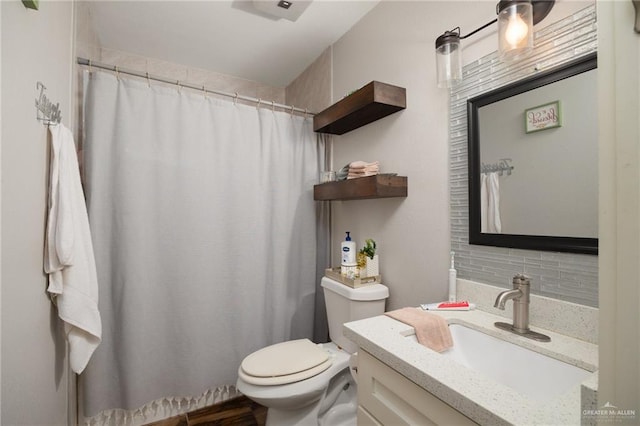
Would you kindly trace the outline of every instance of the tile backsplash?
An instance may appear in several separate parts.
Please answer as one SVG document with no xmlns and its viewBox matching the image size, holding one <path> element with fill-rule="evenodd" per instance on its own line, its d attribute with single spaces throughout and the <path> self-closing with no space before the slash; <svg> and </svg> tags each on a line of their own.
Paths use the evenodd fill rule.
<svg viewBox="0 0 640 426">
<path fill-rule="evenodd" d="M 545 330 L 549 330 L 594 344 L 598 344 L 599 323 L 599 309 L 592 307 L 533 294 L 530 301 L 529 318 L 531 327 L 539 327 Z M 502 289 L 497 287 L 459 278 L 457 284 L 459 298 L 476 304 L 479 309 L 506 318 L 506 322 L 510 323 L 513 317 L 513 304 L 511 303 L 503 310 L 494 307 L 494 302 Z"/>
<path fill-rule="evenodd" d="M 547 69 L 557 66 L 593 52 L 597 51 L 597 32 L 596 9 L 594 4 L 573 15 L 537 31 L 535 35 L 535 48 L 532 55 L 514 64 L 503 63 L 496 52 L 467 65 L 463 70 L 463 81 L 450 92 L 450 199 L 451 249 L 456 252 L 456 266 L 459 278 L 466 279 L 507 288 L 511 286 L 511 279 L 515 273 L 524 273 L 532 278 L 532 293 L 589 306 L 598 306 L 598 256 L 472 245 L 468 243 L 469 225 L 467 123 L 467 100 L 480 94 Z"/>
</svg>

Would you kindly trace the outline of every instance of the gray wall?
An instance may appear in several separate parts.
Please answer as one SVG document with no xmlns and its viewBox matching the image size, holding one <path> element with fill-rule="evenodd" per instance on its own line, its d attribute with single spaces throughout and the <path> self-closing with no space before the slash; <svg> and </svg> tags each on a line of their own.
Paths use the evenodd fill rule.
<svg viewBox="0 0 640 426">
<path fill-rule="evenodd" d="M 60 103 L 63 121 L 67 126 L 71 126 L 71 76 L 73 29 L 73 6 L 71 2 L 40 2 L 40 11 L 27 10 L 20 1 L 2 1 L 0 5 L 2 12 L 1 36 L 2 50 L 2 168 L 2 282 L 1 325 L 2 347 L 1 351 L 2 425 L 67 425 L 68 376 L 64 337 L 55 311 L 46 294 L 47 281 L 43 271 L 43 249 L 47 195 L 48 149 L 48 132 L 46 126 L 37 121 L 34 100 L 36 96 L 36 82 L 41 81 L 47 88 L 46 94 L 50 100 Z"/>
<path fill-rule="evenodd" d="M 465 78 L 463 83 L 451 91 L 450 144 L 451 247 L 457 253 L 456 264 L 459 277 L 510 288 L 512 275 L 522 272 L 532 277 L 532 291 L 542 295 L 596 307 L 598 303 L 598 256 L 468 245 L 468 195 L 466 105 L 467 99 L 535 73 L 536 68 L 544 70 L 597 50 L 597 32 L 595 7 L 591 6 L 585 10 L 538 31 L 536 38 L 537 48 L 532 56 L 514 65 L 505 64 L 499 61 L 496 52 L 465 66 L 463 72 Z"/>
</svg>

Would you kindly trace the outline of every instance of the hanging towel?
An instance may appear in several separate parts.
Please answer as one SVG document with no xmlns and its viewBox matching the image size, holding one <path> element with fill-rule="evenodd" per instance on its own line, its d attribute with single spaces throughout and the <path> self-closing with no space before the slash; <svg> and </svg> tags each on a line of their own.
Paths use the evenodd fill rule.
<svg viewBox="0 0 640 426">
<path fill-rule="evenodd" d="M 481 173 L 480 194 L 480 202 L 481 224 L 481 233 L 487 233 L 488 226 L 487 225 L 487 181 L 487 173 Z"/>
<path fill-rule="evenodd" d="M 452 337 L 446 320 L 441 316 L 421 310 L 420 308 L 408 307 L 385 313 L 388 316 L 409 325 L 413 326 L 419 343 L 437 352 L 441 352 L 452 347 L 453 343 Z"/>
<path fill-rule="evenodd" d="M 499 177 L 498 172 L 492 172 L 487 175 L 486 181 L 487 201 L 487 232 L 497 234 L 501 233 L 501 227 L 500 208 Z"/>
<path fill-rule="evenodd" d="M 65 332 L 69 347 L 70 366 L 75 373 L 80 374 L 86 366 L 91 356 L 101 341 L 101 320 L 98 308 L 98 284 L 93 250 L 85 201 L 81 184 L 75 145 L 71 131 L 61 124 L 50 127 L 52 142 L 50 170 L 49 203 L 45 246 L 44 269 L 49 279 L 48 291 L 57 306 L 58 315 L 65 324 Z"/>
<path fill-rule="evenodd" d="M 480 197 L 481 217 L 481 233 L 493 233 L 497 234 L 501 233 L 500 201 L 499 186 L 499 172 L 481 173 Z"/>
</svg>

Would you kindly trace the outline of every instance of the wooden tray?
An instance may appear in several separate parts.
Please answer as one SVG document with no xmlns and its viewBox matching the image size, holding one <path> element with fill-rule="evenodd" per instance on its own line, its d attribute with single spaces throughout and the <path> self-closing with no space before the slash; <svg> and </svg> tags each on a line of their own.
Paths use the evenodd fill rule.
<svg viewBox="0 0 640 426">
<path fill-rule="evenodd" d="M 374 284 L 381 284 L 381 275 L 374 276 L 368 277 L 363 277 L 352 279 L 346 277 L 341 274 L 341 267 L 331 268 L 325 270 L 325 275 L 330 278 L 336 281 L 348 286 L 352 288 L 356 288 Z"/>
</svg>

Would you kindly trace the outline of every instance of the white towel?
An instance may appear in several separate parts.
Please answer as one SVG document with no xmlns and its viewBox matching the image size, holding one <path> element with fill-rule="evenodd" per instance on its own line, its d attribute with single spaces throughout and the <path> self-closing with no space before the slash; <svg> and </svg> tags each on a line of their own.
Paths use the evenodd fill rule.
<svg viewBox="0 0 640 426">
<path fill-rule="evenodd" d="M 486 233 L 488 228 L 487 211 L 487 173 L 481 173 L 480 194 L 480 203 L 481 225 L 481 233 Z"/>
<path fill-rule="evenodd" d="M 499 177 L 498 172 L 492 172 L 488 173 L 482 173 L 481 178 L 481 232 L 486 233 L 492 233 L 497 234 L 501 233 L 501 225 L 500 208 Z"/>
<path fill-rule="evenodd" d="M 93 250 L 85 201 L 80 179 L 77 157 L 72 132 L 61 124 L 50 126 L 52 142 L 50 173 L 49 204 L 45 247 L 44 270 L 49 276 L 48 291 L 56 303 L 59 317 L 64 321 L 67 340 L 69 344 L 69 354 L 71 369 L 78 374 L 82 372 L 101 340 L 101 320 L 98 308 L 98 284 Z"/>
</svg>

